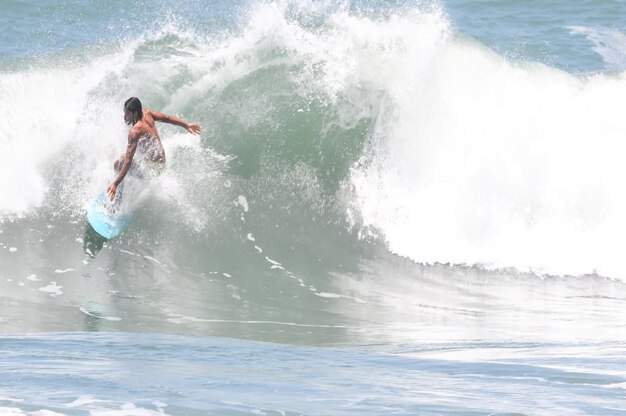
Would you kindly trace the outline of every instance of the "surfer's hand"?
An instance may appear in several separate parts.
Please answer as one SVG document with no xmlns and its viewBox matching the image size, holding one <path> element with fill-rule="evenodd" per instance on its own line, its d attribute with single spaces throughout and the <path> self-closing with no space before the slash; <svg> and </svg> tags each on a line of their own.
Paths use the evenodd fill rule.
<svg viewBox="0 0 626 416">
<path fill-rule="evenodd" d="M 116 192 L 116 188 L 118 187 L 114 184 L 116 183 L 111 183 L 108 188 L 107 191 L 108 196 L 111 201 L 114 199 Z"/>
<path fill-rule="evenodd" d="M 196 123 L 190 123 L 192 124 L 188 124 L 187 129 L 188 132 L 192 134 L 197 135 L 201 132 L 201 128 L 200 124 Z"/>
</svg>

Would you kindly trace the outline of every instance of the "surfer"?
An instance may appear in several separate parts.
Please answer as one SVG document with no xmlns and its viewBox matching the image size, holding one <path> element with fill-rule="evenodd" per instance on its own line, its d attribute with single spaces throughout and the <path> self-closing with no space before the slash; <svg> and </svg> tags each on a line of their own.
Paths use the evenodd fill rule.
<svg viewBox="0 0 626 416">
<path fill-rule="evenodd" d="M 117 188 L 133 165 L 133 158 L 138 149 L 143 163 L 157 172 L 161 171 L 165 166 L 165 152 L 155 124 L 156 121 L 176 125 L 184 128 L 190 133 L 196 135 L 200 133 L 202 127 L 196 123 L 189 123 L 178 118 L 148 109 L 143 109 L 140 100 L 136 97 L 131 97 L 124 103 L 124 120 L 130 127 L 128 137 L 127 151 L 114 164 L 114 168 L 117 173 L 116 177 L 107 189 L 107 194 L 112 201 L 115 197 Z"/>
</svg>

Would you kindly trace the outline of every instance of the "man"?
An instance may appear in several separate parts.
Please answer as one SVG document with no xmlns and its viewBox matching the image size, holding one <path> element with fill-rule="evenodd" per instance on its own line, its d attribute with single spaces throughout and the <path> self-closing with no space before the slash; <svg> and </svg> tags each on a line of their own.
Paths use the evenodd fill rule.
<svg viewBox="0 0 626 416">
<path fill-rule="evenodd" d="M 114 199 L 119 185 L 134 164 L 133 158 L 139 149 L 140 162 L 157 171 L 165 168 L 165 153 L 155 123 L 157 121 L 176 125 L 184 128 L 192 134 L 196 135 L 200 133 L 202 127 L 196 123 L 188 123 L 178 118 L 148 109 L 142 109 L 142 105 L 139 99 L 131 96 L 124 104 L 124 120 L 130 127 L 128 137 L 128 144 L 126 152 L 114 165 L 117 175 L 113 182 L 109 185 L 107 192 L 110 199 Z"/>
</svg>

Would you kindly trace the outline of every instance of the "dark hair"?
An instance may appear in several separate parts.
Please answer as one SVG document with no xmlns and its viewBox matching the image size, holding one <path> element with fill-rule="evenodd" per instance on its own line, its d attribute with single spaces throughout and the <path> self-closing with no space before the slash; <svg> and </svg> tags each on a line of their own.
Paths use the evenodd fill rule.
<svg viewBox="0 0 626 416">
<path fill-rule="evenodd" d="M 143 117 L 142 105 L 140 100 L 136 97 L 132 97 L 125 101 L 124 108 L 134 113 L 134 112 L 138 112 L 139 114 L 139 118 L 142 119 Z"/>
</svg>

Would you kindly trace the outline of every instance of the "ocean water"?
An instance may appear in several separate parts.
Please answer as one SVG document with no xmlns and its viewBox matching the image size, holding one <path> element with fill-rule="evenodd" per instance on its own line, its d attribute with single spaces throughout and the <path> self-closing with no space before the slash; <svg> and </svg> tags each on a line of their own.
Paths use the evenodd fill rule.
<svg viewBox="0 0 626 416">
<path fill-rule="evenodd" d="M 622 254 L 626 229 L 625 165 L 626 3 L 617 1 L 209 1 L 0 1 L 0 415 L 390 415 L 626 415 L 626 263 Z M 117 239 L 105 241 L 89 229 L 85 210 L 113 177 L 112 164 L 127 145 L 122 103 L 130 96 L 139 96 L 145 106 L 203 124 L 203 135 L 196 137 L 175 126 L 159 125 L 169 165 L 136 206 L 129 229 Z"/>
</svg>

